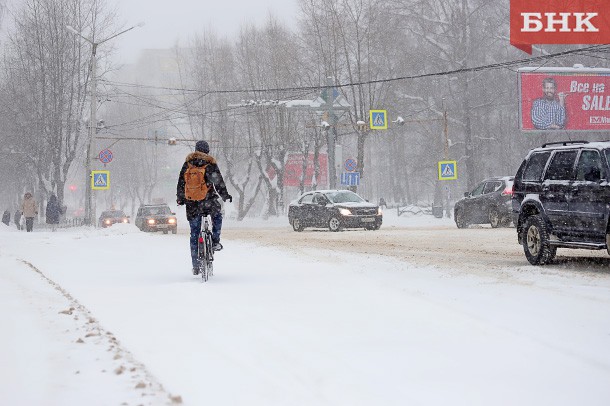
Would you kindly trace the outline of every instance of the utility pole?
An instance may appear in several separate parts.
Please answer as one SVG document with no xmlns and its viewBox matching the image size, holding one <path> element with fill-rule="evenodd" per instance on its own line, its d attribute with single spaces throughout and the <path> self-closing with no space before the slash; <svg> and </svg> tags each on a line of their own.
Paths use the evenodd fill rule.
<svg viewBox="0 0 610 406">
<path fill-rule="evenodd" d="M 86 195 L 85 211 L 87 218 L 87 224 L 95 226 L 96 222 L 95 220 L 96 214 L 93 198 L 93 192 L 91 184 L 91 155 L 92 143 L 95 137 L 97 128 L 97 120 L 96 116 L 97 104 L 97 86 L 96 61 L 97 43 L 91 42 L 92 46 L 91 71 L 91 102 L 90 111 L 89 134 L 86 157 L 86 183 L 85 187 Z"/>
<path fill-rule="evenodd" d="M 444 138 L 444 159 L 446 160 L 448 159 L 449 149 L 448 132 L 447 111 L 445 104 L 445 98 L 443 98 L 443 106 Z"/>
<path fill-rule="evenodd" d="M 336 126 L 338 122 L 338 118 L 334 113 L 334 99 L 333 95 L 334 85 L 334 77 L 327 77 L 326 86 L 327 97 L 325 99 L 327 106 L 328 119 L 330 120 L 330 128 L 326 131 L 329 173 L 329 189 L 336 189 L 336 184 L 337 178 L 335 157 L 337 133 L 336 130 Z"/>
<path fill-rule="evenodd" d="M 90 92 L 91 96 L 89 132 L 86 154 L 85 171 L 86 171 L 85 178 L 86 182 L 85 187 L 85 212 L 86 222 L 90 225 L 96 225 L 95 217 L 96 217 L 91 180 L 91 153 L 92 143 L 95 137 L 97 129 L 97 121 L 96 117 L 97 103 L 97 94 L 96 90 L 97 86 L 96 55 L 98 46 L 118 36 L 135 28 L 144 26 L 143 21 L 138 24 L 113 35 L 105 39 L 97 42 L 85 36 L 71 26 L 66 26 L 67 30 L 80 37 L 92 45 L 91 68 L 91 88 Z"/>
<path fill-rule="evenodd" d="M 445 98 L 442 99 L 443 107 L 443 115 L 444 149 L 444 159 L 446 162 L 449 158 L 449 145 L 448 132 L 447 109 L 445 103 Z M 450 195 L 451 195 L 449 186 L 445 185 L 446 194 L 445 215 L 447 218 L 451 218 L 451 211 L 449 207 L 450 201 Z"/>
</svg>

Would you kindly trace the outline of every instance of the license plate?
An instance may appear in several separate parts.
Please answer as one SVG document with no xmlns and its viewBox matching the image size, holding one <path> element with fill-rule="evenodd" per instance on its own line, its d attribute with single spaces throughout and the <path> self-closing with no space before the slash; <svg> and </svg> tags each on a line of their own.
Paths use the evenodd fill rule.
<svg viewBox="0 0 610 406">
<path fill-rule="evenodd" d="M 362 218 L 361 221 L 364 222 L 373 222 L 376 220 L 373 218 Z"/>
<path fill-rule="evenodd" d="M 157 228 L 161 228 L 162 229 L 167 228 L 167 225 L 165 224 L 161 224 L 157 225 Z"/>
</svg>

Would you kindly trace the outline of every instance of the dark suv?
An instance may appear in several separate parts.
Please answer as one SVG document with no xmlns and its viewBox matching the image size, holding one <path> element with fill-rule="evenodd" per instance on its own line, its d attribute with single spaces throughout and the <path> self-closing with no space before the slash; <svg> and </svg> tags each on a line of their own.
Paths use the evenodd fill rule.
<svg viewBox="0 0 610 406">
<path fill-rule="evenodd" d="M 502 226 L 508 226 L 512 220 L 512 208 L 511 201 L 512 193 L 513 177 L 505 176 L 486 179 L 480 183 L 470 192 L 464 193 L 464 198 L 457 201 L 454 207 L 454 218 L 458 228 L 464 228 L 471 224 L 485 224 L 489 223 L 494 228 Z"/>
<path fill-rule="evenodd" d="M 519 243 L 523 245 L 526 257 L 531 264 L 540 265 L 551 262 L 555 255 L 557 248 L 608 249 L 610 254 L 609 214 L 610 210 L 610 165 L 610 142 L 566 141 L 546 144 L 529 152 L 516 174 L 513 189 L 513 212 Z"/>
</svg>

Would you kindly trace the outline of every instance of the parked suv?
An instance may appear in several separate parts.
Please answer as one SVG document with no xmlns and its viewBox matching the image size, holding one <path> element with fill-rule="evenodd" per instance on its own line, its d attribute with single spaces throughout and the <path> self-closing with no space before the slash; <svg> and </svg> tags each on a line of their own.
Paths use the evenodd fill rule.
<svg viewBox="0 0 610 406">
<path fill-rule="evenodd" d="M 170 231 L 175 235 L 177 232 L 177 220 L 174 213 L 172 212 L 167 204 L 149 204 L 147 205 L 141 205 L 138 210 L 135 222 L 135 225 L 142 231 L 162 231 L 166 234 Z"/>
<path fill-rule="evenodd" d="M 456 202 L 454 209 L 454 218 L 458 228 L 464 228 L 471 224 L 490 224 L 494 228 L 502 226 L 508 226 L 512 220 L 512 205 L 511 201 L 512 193 L 513 177 L 506 176 L 486 179 L 480 183 L 470 192 L 465 192 L 463 198 Z"/>
<path fill-rule="evenodd" d="M 610 142 L 565 141 L 546 144 L 529 152 L 516 174 L 513 189 L 513 212 L 519 243 L 523 245 L 525 254 L 529 262 L 534 265 L 548 264 L 554 257 L 558 248 L 606 249 L 610 252 L 609 216 L 610 206 Z"/>
</svg>

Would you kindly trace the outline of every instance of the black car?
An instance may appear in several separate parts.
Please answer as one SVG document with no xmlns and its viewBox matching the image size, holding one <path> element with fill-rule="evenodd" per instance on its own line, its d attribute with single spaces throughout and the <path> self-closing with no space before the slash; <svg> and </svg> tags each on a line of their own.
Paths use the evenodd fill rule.
<svg viewBox="0 0 610 406">
<path fill-rule="evenodd" d="M 508 226 L 512 220 L 512 207 L 511 203 L 513 180 L 513 176 L 505 176 L 503 177 L 495 177 L 483 180 L 470 192 L 466 192 L 463 198 L 457 202 L 454 207 L 454 218 L 458 228 L 464 228 L 471 224 L 490 224 L 494 228 L 502 226 Z"/>
<path fill-rule="evenodd" d="M 332 231 L 338 231 L 344 228 L 364 228 L 370 230 L 378 230 L 382 223 L 382 211 L 378 205 L 370 203 L 355 193 L 347 190 L 323 190 L 307 192 L 289 205 L 288 218 L 290 223 L 295 231 L 301 231 L 306 227 L 328 228 Z"/>
<path fill-rule="evenodd" d="M 512 205 L 517 230 L 518 242 L 523 245 L 526 257 L 531 264 L 540 265 L 551 262 L 555 256 L 557 248 L 608 249 L 610 254 L 610 230 L 609 226 L 610 206 L 610 142 L 565 141 L 545 144 L 541 147 L 530 151 L 521 165 L 515 177 Z"/>
<path fill-rule="evenodd" d="M 129 217 L 121 210 L 107 210 L 102 212 L 99 218 L 99 226 L 103 228 L 109 227 L 114 224 L 119 223 L 129 223 Z"/>
<path fill-rule="evenodd" d="M 175 235 L 177 232 L 177 220 L 174 213 L 171 210 L 167 204 L 150 204 L 146 205 L 141 205 L 138 210 L 135 222 L 135 224 L 140 230 L 145 232 L 160 231 L 166 234 L 170 231 Z"/>
</svg>

